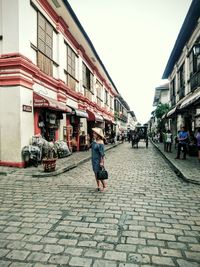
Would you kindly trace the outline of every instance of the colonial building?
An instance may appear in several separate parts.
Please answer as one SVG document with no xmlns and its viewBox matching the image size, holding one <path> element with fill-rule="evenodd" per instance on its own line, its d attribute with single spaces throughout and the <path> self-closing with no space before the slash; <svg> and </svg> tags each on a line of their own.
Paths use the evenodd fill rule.
<svg viewBox="0 0 200 267">
<path fill-rule="evenodd" d="M 157 104 L 169 104 L 169 84 L 167 83 L 165 84 L 164 84 L 155 88 L 155 92 L 153 102 L 153 106 L 155 107 L 159 105 Z"/>
<path fill-rule="evenodd" d="M 134 111 L 128 111 L 128 116 L 127 129 L 128 131 L 133 130 L 135 130 L 135 128 L 138 122 L 135 114 Z"/>
<path fill-rule="evenodd" d="M 65 140 L 69 146 L 73 136 L 79 144 L 79 135 L 81 131 L 91 134 L 91 128 L 98 125 L 104 129 L 106 124 L 114 124 L 114 98 L 119 94 L 116 87 L 95 49 L 92 43 L 72 9 L 67 0 L 19 0 L 0 0 L 0 7 L 0 70 L 0 165 L 24 167 L 21 155 L 22 148 L 30 143 L 30 138 L 34 135 L 41 134 L 46 140 Z M 126 116 L 126 111 L 119 109 L 123 116 Z"/>
<path fill-rule="evenodd" d="M 169 83 L 166 83 L 162 85 L 155 88 L 155 92 L 153 101 L 153 105 L 155 108 L 160 104 L 169 104 Z M 152 115 L 153 115 L 150 121 L 149 128 L 150 132 L 157 132 L 157 127 L 158 123 L 157 119 L 155 115 L 155 113 L 153 110 Z M 166 128 L 168 128 L 167 126 L 166 124 Z M 164 115 L 163 117 L 165 117 Z"/>
<path fill-rule="evenodd" d="M 163 74 L 163 79 L 168 79 L 170 84 L 170 104 L 171 108 L 167 114 L 167 117 L 170 121 L 171 129 L 175 135 L 182 125 L 186 126 L 188 131 L 195 131 L 200 125 L 200 0 L 193 0 L 187 14 L 179 33 L 176 41 L 170 56 Z"/>
<path fill-rule="evenodd" d="M 128 111 L 130 111 L 130 108 L 126 101 L 125 101 L 121 95 L 119 95 L 115 97 L 114 104 L 115 115 L 116 129 L 116 135 L 119 136 L 122 132 L 126 132 L 127 131 L 128 123 Z"/>
</svg>

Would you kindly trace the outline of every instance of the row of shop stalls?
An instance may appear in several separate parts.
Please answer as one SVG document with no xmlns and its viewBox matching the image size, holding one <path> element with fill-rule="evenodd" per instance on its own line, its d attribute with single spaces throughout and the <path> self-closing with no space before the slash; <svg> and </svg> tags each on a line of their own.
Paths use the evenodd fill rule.
<svg viewBox="0 0 200 267">
<path fill-rule="evenodd" d="M 176 137 L 179 130 L 180 130 L 181 126 L 185 126 L 185 127 L 189 134 L 190 138 L 189 137 L 190 140 L 187 145 L 187 150 L 189 155 L 193 156 L 197 156 L 197 147 L 195 142 L 194 142 L 196 134 L 197 134 L 198 128 L 200 128 L 200 88 L 195 91 L 190 93 L 177 102 L 178 103 L 168 111 L 168 113 L 163 115 L 162 119 L 164 119 L 166 123 L 165 126 L 166 129 L 170 129 L 174 138 Z"/>
<path fill-rule="evenodd" d="M 65 157 L 71 155 L 72 152 L 77 151 L 83 150 L 89 147 L 89 145 L 93 137 L 92 132 L 92 127 L 99 127 L 103 129 L 104 133 L 113 131 L 114 123 L 109 116 L 105 116 L 88 108 L 85 110 L 76 108 L 72 106 L 68 106 L 64 103 L 56 100 L 48 96 L 42 95 L 38 93 L 34 92 L 33 95 L 34 119 L 34 134 L 31 138 L 29 149 L 30 151 L 30 146 L 38 146 L 40 150 L 41 154 L 39 158 L 47 157 L 47 149 L 43 149 L 44 147 L 47 148 L 50 143 L 56 144 L 57 148 L 57 152 L 58 157 Z"/>
<path fill-rule="evenodd" d="M 190 93 L 184 97 L 180 100 L 179 100 L 177 104 L 169 110 L 167 114 L 164 114 L 163 118 L 167 120 L 167 127 L 165 128 L 168 128 L 172 130 L 173 135 L 176 135 L 180 127 L 184 125 L 189 133 L 196 132 L 197 130 L 200 126 L 200 88 L 195 91 Z"/>
</svg>

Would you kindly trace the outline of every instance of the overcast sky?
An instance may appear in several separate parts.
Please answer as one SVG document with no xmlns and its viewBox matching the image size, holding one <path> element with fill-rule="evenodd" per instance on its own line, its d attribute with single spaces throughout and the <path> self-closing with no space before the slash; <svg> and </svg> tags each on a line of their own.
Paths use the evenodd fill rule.
<svg viewBox="0 0 200 267">
<path fill-rule="evenodd" d="M 166 80 L 162 80 L 162 76 L 177 37 L 192 1 L 193 0 L 68 0 L 71 6 L 85 30 L 118 90 L 124 99 L 135 113 L 137 118 L 140 123 L 146 123 L 149 119 L 151 115 L 151 111 L 156 108 L 152 107 L 155 88 L 166 83 Z"/>
</svg>

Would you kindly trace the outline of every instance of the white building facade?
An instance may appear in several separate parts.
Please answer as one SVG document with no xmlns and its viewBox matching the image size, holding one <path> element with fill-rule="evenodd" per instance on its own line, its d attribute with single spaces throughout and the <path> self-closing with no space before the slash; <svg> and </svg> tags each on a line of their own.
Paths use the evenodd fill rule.
<svg viewBox="0 0 200 267">
<path fill-rule="evenodd" d="M 170 86 L 170 104 L 171 108 L 167 114 L 167 117 L 171 126 L 171 129 L 174 135 L 176 135 L 181 126 L 185 126 L 190 133 L 195 132 L 200 125 L 200 2 L 197 0 L 193 0 L 189 9 L 178 36 L 162 77 L 164 79 L 168 78 Z M 194 48 L 198 48 L 199 53 L 194 53 Z"/>
<path fill-rule="evenodd" d="M 155 92 L 153 101 L 153 105 L 156 109 L 159 104 L 166 104 L 170 105 L 169 90 L 169 83 L 165 83 L 167 84 L 164 84 L 155 88 Z M 151 132 L 155 133 L 157 132 L 158 120 L 155 115 L 155 112 L 153 112 L 154 115 L 152 119 L 151 117 L 150 123 L 149 121 L 151 127 L 149 127 Z M 169 128 L 168 124 L 167 126 L 166 124 L 166 129 Z"/>
<path fill-rule="evenodd" d="M 114 123 L 114 97 L 119 93 L 100 59 L 90 40 L 67 1 L 33 0 L 0 0 L 0 85 L 0 165 L 23 167 L 24 163 L 21 154 L 22 148 L 29 144 L 31 136 L 41 134 L 46 140 L 65 140 L 70 146 L 70 141 L 73 135 L 79 143 L 79 135 L 81 131 L 90 134 L 93 126 L 105 127 L 105 122 Z"/>
</svg>

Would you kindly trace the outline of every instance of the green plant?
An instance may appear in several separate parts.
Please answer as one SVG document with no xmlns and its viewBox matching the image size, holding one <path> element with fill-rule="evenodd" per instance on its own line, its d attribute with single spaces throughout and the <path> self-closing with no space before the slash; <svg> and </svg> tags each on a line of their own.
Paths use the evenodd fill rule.
<svg viewBox="0 0 200 267">
<path fill-rule="evenodd" d="M 159 103 L 155 110 L 155 115 L 157 119 L 161 119 L 163 115 L 167 113 L 169 110 L 169 104 L 166 103 L 166 104 Z"/>
<path fill-rule="evenodd" d="M 119 119 L 119 112 L 115 111 L 114 113 L 114 117 L 115 121 Z"/>
</svg>

